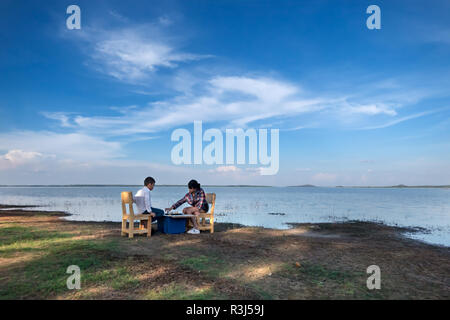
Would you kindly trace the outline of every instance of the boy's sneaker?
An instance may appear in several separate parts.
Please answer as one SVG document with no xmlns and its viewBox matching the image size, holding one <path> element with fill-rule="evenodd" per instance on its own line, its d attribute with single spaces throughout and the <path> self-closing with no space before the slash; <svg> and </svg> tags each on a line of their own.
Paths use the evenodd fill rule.
<svg viewBox="0 0 450 320">
<path fill-rule="evenodd" d="M 197 229 L 193 228 L 186 233 L 190 234 L 200 234 L 200 231 Z"/>
</svg>

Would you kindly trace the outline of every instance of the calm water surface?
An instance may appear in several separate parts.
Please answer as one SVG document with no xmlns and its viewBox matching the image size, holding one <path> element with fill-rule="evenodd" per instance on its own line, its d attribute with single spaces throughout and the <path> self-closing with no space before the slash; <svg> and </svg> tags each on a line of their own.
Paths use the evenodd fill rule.
<svg viewBox="0 0 450 320">
<path fill-rule="evenodd" d="M 378 221 L 391 225 L 419 227 L 426 228 L 428 231 L 408 236 L 431 243 L 450 246 L 450 189 L 424 188 L 343 188 L 297 187 L 205 187 L 205 192 L 213 192 L 217 193 L 216 214 L 216 221 L 239 223 L 251 226 L 259 226 L 283 229 L 288 228 L 290 222 L 331 222 L 351 220 Z M 86 221 L 121 221 L 120 192 L 125 191 L 135 192 L 140 188 L 135 186 L 125 187 L 84 187 L 0 187 L 0 204 L 23 204 L 44 206 L 38 210 L 50 210 L 65 211 L 72 214 L 68 219 Z M 178 187 L 156 186 L 152 194 L 152 206 L 162 208 L 167 207 L 183 196 L 187 191 L 187 187 Z"/>
</svg>

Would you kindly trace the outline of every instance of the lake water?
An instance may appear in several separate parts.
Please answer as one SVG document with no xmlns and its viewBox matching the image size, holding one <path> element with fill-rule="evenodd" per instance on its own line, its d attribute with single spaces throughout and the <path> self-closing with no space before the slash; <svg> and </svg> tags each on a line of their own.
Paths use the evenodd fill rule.
<svg viewBox="0 0 450 320">
<path fill-rule="evenodd" d="M 392 225 L 427 228 L 427 232 L 407 235 L 434 244 L 450 246 L 450 189 L 422 188 L 334 188 L 312 187 L 205 187 L 205 192 L 213 192 L 217 194 L 216 207 L 216 221 L 238 223 L 250 226 L 259 226 L 283 229 L 289 228 L 288 222 L 331 222 L 353 220 L 376 221 Z M 120 195 L 121 191 L 130 191 L 134 193 L 140 188 L 135 186 L 125 187 L 110 186 L 106 187 L 0 187 L 0 204 L 15 204 L 40 205 L 39 210 L 50 210 L 63 211 L 73 214 L 66 219 L 84 221 L 120 221 L 122 213 Z M 152 194 L 152 206 L 162 208 L 168 207 L 187 192 L 187 187 L 156 186 Z"/>
</svg>

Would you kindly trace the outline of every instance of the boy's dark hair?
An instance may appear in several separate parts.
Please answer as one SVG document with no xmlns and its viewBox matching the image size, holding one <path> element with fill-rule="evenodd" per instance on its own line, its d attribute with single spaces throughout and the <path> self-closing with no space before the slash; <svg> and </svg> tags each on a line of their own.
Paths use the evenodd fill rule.
<svg viewBox="0 0 450 320">
<path fill-rule="evenodd" d="M 195 180 L 190 180 L 188 184 L 188 188 L 192 189 L 196 189 L 196 190 L 200 189 L 200 184 Z"/>
<path fill-rule="evenodd" d="M 149 184 L 153 184 L 155 183 L 155 179 L 152 177 L 149 177 L 145 178 L 144 182 L 144 186 L 147 186 Z"/>
</svg>

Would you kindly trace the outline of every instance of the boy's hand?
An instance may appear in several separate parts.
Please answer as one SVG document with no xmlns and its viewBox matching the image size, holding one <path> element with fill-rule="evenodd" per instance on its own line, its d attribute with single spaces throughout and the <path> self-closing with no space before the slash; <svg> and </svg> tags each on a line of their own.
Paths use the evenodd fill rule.
<svg viewBox="0 0 450 320">
<path fill-rule="evenodd" d="M 165 208 L 165 211 L 166 213 L 170 211 L 172 209 L 170 208 Z"/>
<path fill-rule="evenodd" d="M 153 218 L 157 215 L 153 212 L 150 213 L 151 217 L 153 217 Z"/>
</svg>

